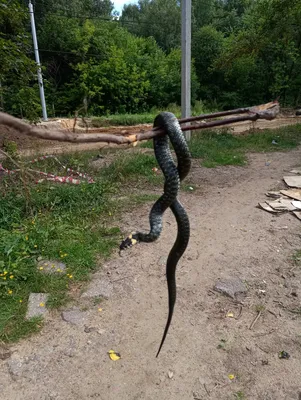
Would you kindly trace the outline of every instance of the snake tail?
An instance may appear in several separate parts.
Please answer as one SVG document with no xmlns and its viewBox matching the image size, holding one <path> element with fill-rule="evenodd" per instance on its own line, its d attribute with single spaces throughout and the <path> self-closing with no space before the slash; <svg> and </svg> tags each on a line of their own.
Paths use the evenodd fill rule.
<svg viewBox="0 0 301 400">
<path fill-rule="evenodd" d="M 184 253 L 187 247 L 189 242 L 190 232 L 190 225 L 188 216 L 185 210 L 180 202 L 177 200 L 171 205 L 171 209 L 176 219 L 178 227 L 178 231 L 176 240 L 172 249 L 169 254 L 166 266 L 166 272 L 168 291 L 168 297 L 169 307 L 168 316 L 162 339 L 156 357 L 158 357 L 167 335 L 172 319 L 174 309 L 176 301 L 176 269 L 178 262 Z"/>
</svg>

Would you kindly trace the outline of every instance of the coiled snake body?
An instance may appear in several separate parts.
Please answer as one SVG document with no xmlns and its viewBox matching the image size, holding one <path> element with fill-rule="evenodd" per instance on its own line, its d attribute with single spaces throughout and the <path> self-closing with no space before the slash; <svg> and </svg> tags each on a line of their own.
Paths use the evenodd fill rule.
<svg viewBox="0 0 301 400">
<path fill-rule="evenodd" d="M 176 219 L 178 228 L 177 237 L 168 257 L 166 267 L 166 273 L 168 289 L 169 309 L 167 321 L 160 346 L 156 356 L 158 356 L 164 342 L 172 319 L 176 298 L 176 268 L 179 260 L 182 256 L 186 249 L 189 241 L 190 233 L 189 219 L 185 210 L 177 198 L 180 187 L 180 182 L 186 177 L 189 172 L 191 164 L 191 156 L 187 144 L 180 126 L 173 113 L 165 112 L 158 115 L 154 122 L 154 127 L 163 127 L 167 134 L 159 138 L 154 138 L 154 149 L 156 158 L 165 178 L 164 189 L 163 195 L 156 201 L 149 214 L 150 232 L 146 234 L 139 232 L 131 235 L 122 242 L 120 246 L 120 251 L 140 241 L 145 242 L 153 242 L 160 236 L 162 229 L 162 218 L 166 209 L 170 207 Z M 177 157 L 178 165 L 176 166 L 173 160 L 169 145 L 168 137 L 169 138 L 175 151 Z"/>
</svg>

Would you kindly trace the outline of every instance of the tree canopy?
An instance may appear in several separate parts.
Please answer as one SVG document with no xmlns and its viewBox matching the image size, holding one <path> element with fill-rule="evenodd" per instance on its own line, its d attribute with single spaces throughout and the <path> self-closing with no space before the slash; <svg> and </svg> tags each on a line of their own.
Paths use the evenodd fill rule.
<svg viewBox="0 0 301 400">
<path fill-rule="evenodd" d="M 99 115 L 111 113 L 135 113 L 157 108 L 167 108 L 170 103 L 180 103 L 181 85 L 181 52 L 180 48 L 181 20 L 180 0 L 138 0 L 137 4 L 125 5 L 119 18 L 115 12 L 113 1 L 107 0 L 36 0 L 33 1 L 48 112 L 50 116 L 71 115 L 84 105 L 90 114 Z M 278 97 L 283 105 L 297 107 L 301 102 L 301 0 L 192 0 L 192 101 L 200 100 L 210 108 L 225 109 L 269 101 Z M 39 95 L 27 4 L 25 0 L 2 0 L 0 7 L 0 107 L 8 113 L 33 119 L 40 111 Z"/>
</svg>

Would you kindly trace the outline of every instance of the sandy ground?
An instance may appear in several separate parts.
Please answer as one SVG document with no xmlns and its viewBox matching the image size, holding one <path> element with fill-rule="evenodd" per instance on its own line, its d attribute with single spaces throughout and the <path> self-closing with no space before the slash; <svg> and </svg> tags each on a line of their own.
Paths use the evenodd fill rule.
<svg viewBox="0 0 301 400">
<path fill-rule="evenodd" d="M 300 248 L 300 221 L 290 214 L 275 216 L 257 208 L 257 203 L 265 199 L 265 191 L 283 186 L 282 175 L 291 168 L 301 165 L 301 148 L 292 152 L 250 155 L 250 164 L 246 167 L 224 167 L 213 169 L 204 169 L 195 164 L 189 180 L 197 189 L 192 193 L 182 193 L 181 198 L 190 216 L 192 231 L 190 245 L 178 268 L 177 277 L 178 297 L 171 329 L 159 358 L 155 358 L 165 324 L 167 311 L 167 295 L 163 264 L 175 238 L 175 223 L 170 212 L 165 216 L 163 236 L 155 244 L 140 244 L 129 249 L 122 258 L 116 253 L 91 280 L 109 283 L 112 290 L 100 306 L 80 298 L 72 305 L 82 309 L 82 319 L 73 325 L 63 320 L 59 311 L 50 314 L 41 333 L 10 347 L 12 354 L 8 359 L 0 361 L 0 398 L 4 400 L 81 400 L 88 399 L 111 400 L 193 400 L 204 399 L 301 400 L 301 316 L 290 311 L 300 309 L 301 287 L 301 268 L 294 265 L 291 258 L 295 251 Z M 212 290 L 218 278 L 235 278 L 237 276 L 248 283 L 247 296 L 238 302 Z M 132 214 L 125 215 L 122 224 L 125 234 L 137 229 L 147 229 L 149 205 L 145 205 Z M 121 360 L 111 361 L 107 353 L 111 348 L 121 354 Z M 281 350 L 290 353 L 290 359 L 279 359 L 278 354 Z M 251 330 L 250 326 L 260 309 L 261 315 Z M 227 317 L 227 312 L 233 312 L 234 318 Z M 271 161 L 269 166 L 264 165 L 267 158 Z"/>
</svg>

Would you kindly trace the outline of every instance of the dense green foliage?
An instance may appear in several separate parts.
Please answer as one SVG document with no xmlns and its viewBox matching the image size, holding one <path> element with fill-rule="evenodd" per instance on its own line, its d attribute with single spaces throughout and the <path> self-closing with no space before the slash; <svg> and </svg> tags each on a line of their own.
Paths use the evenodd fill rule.
<svg viewBox="0 0 301 400">
<path fill-rule="evenodd" d="M 180 0 L 142 0 L 125 6 L 119 20 L 115 16 L 113 1 L 107 0 L 71 0 L 67 3 L 62 0 L 35 0 L 34 5 L 41 60 L 44 74 L 46 98 L 49 115 L 72 115 L 77 111 L 100 116 L 117 113 L 134 113 L 166 108 L 171 103 L 180 104 L 180 80 L 181 58 L 180 44 L 181 26 Z M 297 107 L 301 102 L 301 0 L 193 0 L 192 27 L 192 101 L 200 100 L 209 108 L 226 109 L 269 101 L 279 97 L 281 105 Z M 39 98 L 31 39 L 27 0 L 2 0 L 0 7 L 0 107 L 7 112 L 32 119 L 40 113 Z"/>
</svg>

